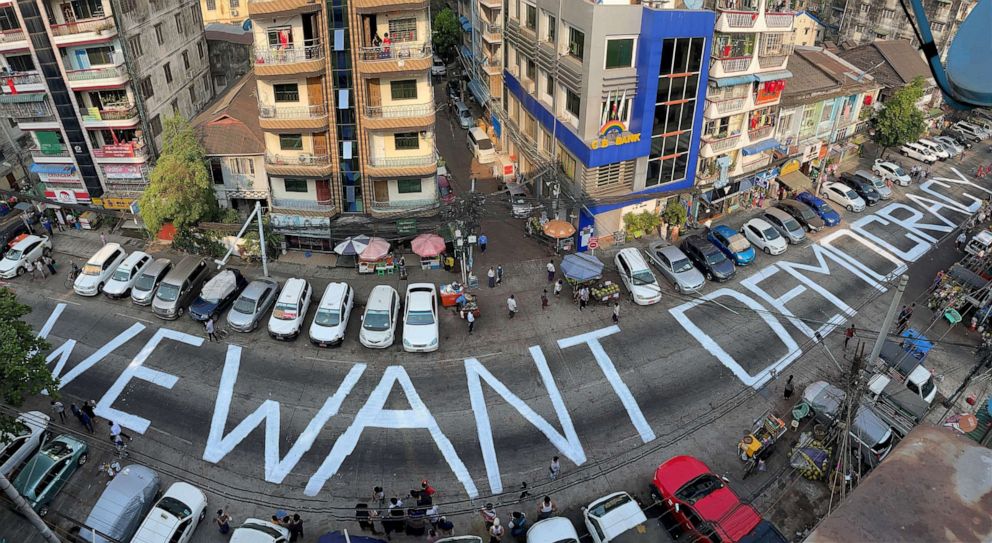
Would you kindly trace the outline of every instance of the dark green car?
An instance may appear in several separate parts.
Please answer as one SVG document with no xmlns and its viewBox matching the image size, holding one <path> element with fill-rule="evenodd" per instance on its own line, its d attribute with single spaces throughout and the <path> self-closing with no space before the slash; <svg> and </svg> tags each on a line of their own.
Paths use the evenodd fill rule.
<svg viewBox="0 0 992 543">
<path fill-rule="evenodd" d="M 44 445 L 38 453 L 28 461 L 13 483 L 14 487 L 40 516 L 45 516 L 48 512 L 50 504 L 77 468 L 85 464 L 88 458 L 88 447 L 86 443 L 68 435 L 61 435 Z"/>
</svg>

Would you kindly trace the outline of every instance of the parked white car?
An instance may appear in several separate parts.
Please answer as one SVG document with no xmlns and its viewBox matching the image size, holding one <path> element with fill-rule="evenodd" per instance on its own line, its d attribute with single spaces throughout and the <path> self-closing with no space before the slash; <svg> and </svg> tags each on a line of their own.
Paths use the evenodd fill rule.
<svg viewBox="0 0 992 543">
<path fill-rule="evenodd" d="M 938 157 L 925 148 L 916 143 L 910 142 L 900 146 L 900 153 L 904 156 L 923 162 L 927 164 L 932 164 L 938 161 Z"/>
<path fill-rule="evenodd" d="M 359 337 L 361 344 L 369 348 L 378 349 L 383 349 L 392 345 L 394 341 L 396 328 L 401 305 L 398 293 L 393 287 L 386 285 L 378 285 L 371 291 L 362 319 L 362 326 Z"/>
<path fill-rule="evenodd" d="M 354 303 L 354 291 L 348 284 L 341 282 L 332 282 L 327 285 L 316 310 L 314 318 L 309 331 L 310 342 L 320 347 L 337 346 L 343 343 L 348 322 Z"/>
<path fill-rule="evenodd" d="M 82 268 L 81 272 L 74 283 L 74 291 L 80 296 L 95 296 L 99 294 L 106 283 L 126 257 L 126 253 L 118 243 L 107 243 L 92 256 Z"/>
<path fill-rule="evenodd" d="M 911 182 L 911 176 L 897 164 L 889 161 L 884 161 L 877 158 L 871 170 L 884 181 L 889 180 L 900 186 L 909 186 Z"/>
<path fill-rule="evenodd" d="M 45 441 L 50 418 L 47 414 L 37 411 L 30 411 L 19 415 L 14 424 L 14 431 L 10 433 L 0 434 L 0 475 L 7 477 L 17 468 L 31 457 Z"/>
<path fill-rule="evenodd" d="M 188 483 L 176 482 L 171 485 L 149 512 L 131 540 L 132 543 L 189 543 L 196 528 L 206 515 L 207 500 L 203 492 Z"/>
<path fill-rule="evenodd" d="M 52 246 L 50 239 L 46 236 L 28 235 L 7 251 L 0 263 L 0 278 L 7 279 L 22 275 L 27 269 L 27 264 L 32 264 L 46 254 L 50 254 Z"/>
<path fill-rule="evenodd" d="M 118 299 L 128 295 L 140 275 L 153 261 L 152 257 L 146 253 L 141 251 L 137 251 L 129 255 L 120 265 L 103 288 L 103 293 L 108 297 L 114 299 Z"/>
<path fill-rule="evenodd" d="M 638 305 L 650 305 L 661 301 L 661 288 L 645 259 L 637 248 L 628 248 L 620 250 L 615 257 L 615 264 L 622 281 L 631 294 L 632 301 Z"/>
<path fill-rule="evenodd" d="M 964 145 L 953 138 L 948 136 L 933 136 L 932 140 L 941 144 L 948 150 L 952 157 L 960 155 L 965 149 Z"/>
<path fill-rule="evenodd" d="M 530 526 L 526 533 L 526 543 L 579 543 L 579 537 L 576 530 L 569 519 L 562 517 L 551 517 L 537 522 Z"/>
<path fill-rule="evenodd" d="M 770 255 L 778 255 L 784 253 L 788 247 L 788 242 L 773 226 L 763 219 L 755 218 L 746 222 L 741 229 L 741 233 L 756 247 Z"/>
<path fill-rule="evenodd" d="M 282 340 L 293 340 L 299 335 L 311 301 L 312 289 L 308 281 L 301 278 L 290 278 L 286 282 L 276 302 L 268 323 L 268 333 L 272 338 Z"/>
<path fill-rule="evenodd" d="M 830 200 L 839 204 L 853 212 L 860 212 L 864 210 L 866 205 L 865 201 L 846 185 L 838 182 L 826 182 L 823 186 L 821 193 Z"/>
<path fill-rule="evenodd" d="M 945 160 L 950 157 L 950 153 L 945 149 L 943 145 L 925 138 L 921 138 L 916 143 L 929 151 L 940 159 Z"/>
<path fill-rule="evenodd" d="M 442 77 L 446 75 L 446 65 L 442 59 L 436 55 L 434 55 L 433 58 L 431 70 L 431 76 L 437 76 Z"/>
<path fill-rule="evenodd" d="M 432 352 L 437 350 L 439 345 L 438 300 L 436 288 L 432 283 L 415 283 L 409 285 L 406 292 L 402 336 L 403 349 L 408 352 Z"/>
<path fill-rule="evenodd" d="M 283 527 L 261 519 L 249 518 L 241 526 L 234 530 L 228 543 L 287 543 L 289 540 L 289 530 Z"/>
</svg>

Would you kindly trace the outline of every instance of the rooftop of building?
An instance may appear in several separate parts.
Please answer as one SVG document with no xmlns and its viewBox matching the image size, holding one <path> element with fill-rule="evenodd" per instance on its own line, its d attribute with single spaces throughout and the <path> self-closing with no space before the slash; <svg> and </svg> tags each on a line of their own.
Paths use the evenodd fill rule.
<svg viewBox="0 0 992 543">
<path fill-rule="evenodd" d="M 789 59 L 788 68 L 793 75 L 784 88 L 781 103 L 784 107 L 808 102 L 812 97 L 819 101 L 838 96 L 846 96 L 879 87 L 872 75 L 867 74 L 856 66 L 847 62 L 832 52 L 821 47 L 797 47 Z"/>
<path fill-rule="evenodd" d="M 259 115 L 256 96 L 257 86 L 254 72 L 250 71 L 235 82 L 206 106 L 203 111 L 193 118 L 192 125 L 196 128 L 208 155 L 256 155 L 265 153 L 264 135 L 259 123 Z"/>
<path fill-rule="evenodd" d="M 218 23 L 209 23 L 204 28 L 204 35 L 207 40 L 222 41 L 248 45 L 253 44 L 253 34 L 250 30 L 246 30 L 242 25 Z"/>
<path fill-rule="evenodd" d="M 864 70 L 870 71 L 871 75 L 885 88 L 900 87 L 910 83 L 919 76 L 932 82 L 932 76 L 930 71 L 920 54 L 908 40 L 878 40 L 871 43 L 840 50 L 836 53 L 846 61 Z"/>
</svg>

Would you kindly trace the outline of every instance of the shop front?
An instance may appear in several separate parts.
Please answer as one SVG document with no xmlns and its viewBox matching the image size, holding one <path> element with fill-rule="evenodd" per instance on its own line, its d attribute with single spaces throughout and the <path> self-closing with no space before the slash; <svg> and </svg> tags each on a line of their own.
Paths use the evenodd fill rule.
<svg viewBox="0 0 992 543">
<path fill-rule="evenodd" d="M 801 162 L 799 158 L 794 158 L 784 163 L 779 170 L 777 177 L 777 181 L 778 191 L 776 197 L 780 199 L 790 198 L 799 193 L 813 190 L 813 181 L 801 171 Z"/>
<path fill-rule="evenodd" d="M 778 168 L 772 168 L 760 172 L 735 179 L 724 185 L 702 192 L 694 201 L 693 215 L 696 221 L 700 222 L 742 210 L 763 206 L 766 198 L 774 197 L 775 179 L 778 174 Z"/>
</svg>

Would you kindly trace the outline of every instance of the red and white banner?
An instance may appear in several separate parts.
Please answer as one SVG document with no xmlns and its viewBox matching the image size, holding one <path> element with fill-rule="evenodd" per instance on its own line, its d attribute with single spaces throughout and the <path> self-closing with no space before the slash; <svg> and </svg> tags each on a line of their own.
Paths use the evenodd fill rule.
<svg viewBox="0 0 992 543">
<path fill-rule="evenodd" d="M 61 188 L 55 189 L 46 189 L 45 194 L 46 198 L 57 202 L 69 204 L 85 203 L 89 203 L 91 200 L 88 192 Z"/>
</svg>

